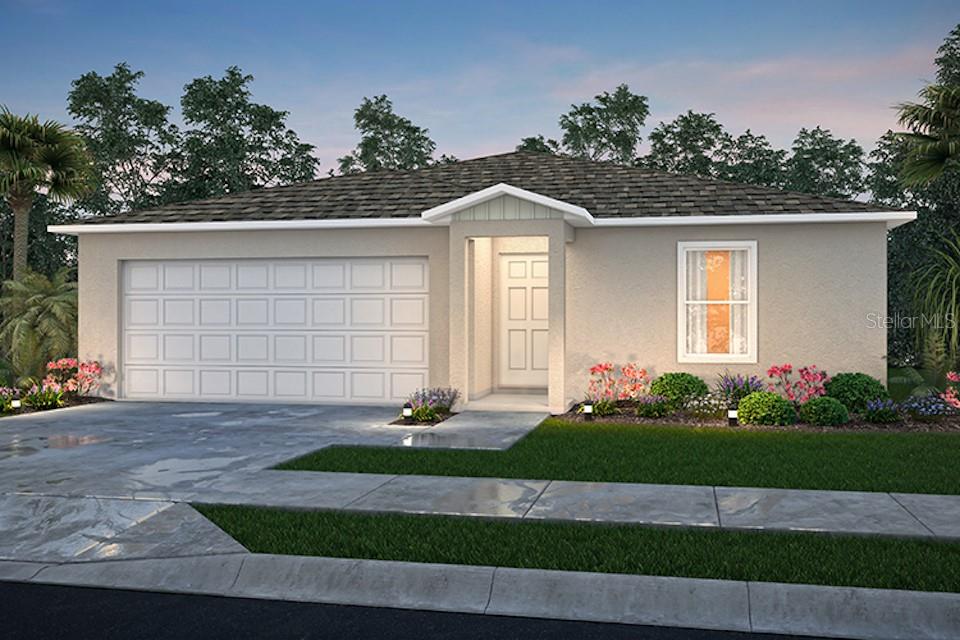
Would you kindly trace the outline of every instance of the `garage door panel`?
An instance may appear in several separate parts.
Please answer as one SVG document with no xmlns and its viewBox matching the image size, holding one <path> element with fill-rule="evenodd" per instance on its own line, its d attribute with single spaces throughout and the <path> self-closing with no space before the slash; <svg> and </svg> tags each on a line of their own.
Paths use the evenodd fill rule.
<svg viewBox="0 0 960 640">
<path fill-rule="evenodd" d="M 264 327 L 269 326 L 270 312 L 270 301 L 266 298 L 253 298 L 247 299 L 236 299 L 237 317 L 237 325 L 245 327 L 254 327 L 259 326 Z"/>
<path fill-rule="evenodd" d="M 122 393 L 129 398 L 346 402 L 395 402 L 428 382 L 428 270 L 425 258 L 363 258 L 359 259 L 266 260 L 135 261 L 125 263 L 123 273 Z"/>
<path fill-rule="evenodd" d="M 227 370 L 207 370 L 201 369 L 199 373 L 199 396 L 206 397 L 227 399 L 233 396 L 233 387 L 232 383 L 233 375 L 231 371 Z"/>
<path fill-rule="evenodd" d="M 191 264 L 167 264 L 162 266 L 163 278 L 163 287 L 164 291 L 184 291 L 189 292 L 194 290 L 195 284 L 194 280 L 195 272 L 195 266 Z"/>
<path fill-rule="evenodd" d="M 342 291 L 346 288 L 346 275 L 347 265 L 340 263 L 324 263 L 322 264 L 314 264 L 312 268 L 313 280 L 313 287 L 317 290 Z"/>
<path fill-rule="evenodd" d="M 199 346 L 199 361 L 203 363 L 220 362 L 233 362 L 232 337 L 228 334 L 203 334 L 198 336 Z"/>
<path fill-rule="evenodd" d="M 160 311 L 161 301 L 156 298 L 134 298 L 126 300 L 125 309 L 126 326 L 131 327 L 156 327 L 161 324 Z"/>
<path fill-rule="evenodd" d="M 223 264 L 201 264 L 199 268 L 200 274 L 200 291 L 230 291 L 233 287 L 233 265 Z"/>
<path fill-rule="evenodd" d="M 228 327 L 233 325 L 233 301 L 228 298 L 203 298 L 199 300 L 199 325 L 202 327 Z"/>
</svg>

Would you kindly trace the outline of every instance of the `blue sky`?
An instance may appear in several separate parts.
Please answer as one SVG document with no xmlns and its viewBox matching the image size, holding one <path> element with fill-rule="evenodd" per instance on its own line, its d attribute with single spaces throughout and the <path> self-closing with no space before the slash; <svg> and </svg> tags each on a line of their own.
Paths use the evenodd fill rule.
<svg viewBox="0 0 960 640">
<path fill-rule="evenodd" d="M 357 142 L 351 113 L 364 96 L 387 93 L 399 113 L 428 128 L 440 151 L 464 158 L 512 149 L 521 137 L 538 133 L 556 136 L 559 113 L 623 82 L 650 98 L 652 113 L 646 130 L 686 109 L 710 111 L 734 134 L 748 127 L 787 147 L 799 127 L 821 125 L 868 146 L 894 123 L 892 105 L 912 97 L 933 75 L 932 57 L 945 36 L 960 20 L 960 3 L 939 1 L 803 2 L 611 2 L 469 1 L 421 2 L 205 2 L 70 2 L 59 0 L 0 0 L 0 35 L 9 63 L 0 77 L 0 102 L 15 110 L 68 121 L 64 104 L 71 80 L 92 69 L 106 75 L 121 60 L 146 73 L 140 94 L 176 106 L 183 85 L 198 75 L 219 75 L 232 64 L 255 76 L 254 99 L 290 112 L 289 124 L 315 146 L 325 169 Z"/>
</svg>

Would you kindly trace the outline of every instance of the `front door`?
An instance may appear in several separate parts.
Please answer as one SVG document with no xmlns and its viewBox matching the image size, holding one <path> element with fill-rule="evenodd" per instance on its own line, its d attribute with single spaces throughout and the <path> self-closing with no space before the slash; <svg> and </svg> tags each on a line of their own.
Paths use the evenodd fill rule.
<svg viewBox="0 0 960 640">
<path fill-rule="evenodd" d="M 548 381 L 548 259 L 546 254 L 504 254 L 499 256 L 498 367 L 498 386 L 518 388 L 547 388 Z"/>
</svg>

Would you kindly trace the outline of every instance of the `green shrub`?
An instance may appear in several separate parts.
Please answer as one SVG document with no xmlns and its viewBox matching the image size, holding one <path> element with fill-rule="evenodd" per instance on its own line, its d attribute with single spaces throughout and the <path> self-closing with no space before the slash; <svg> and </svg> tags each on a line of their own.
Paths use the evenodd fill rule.
<svg viewBox="0 0 960 640">
<path fill-rule="evenodd" d="M 642 396 L 637 399 L 636 413 L 638 417 L 651 418 L 658 418 L 663 417 L 671 413 L 670 404 L 667 398 L 662 396 L 649 395 L 651 396 Z"/>
<path fill-rule="evenodd" d="M 796 413 L 791 403 L 776 393 L 765 391 L 758 391 L 750 394 L 741 400 L 738 406 L 738 421 L 745 424 L 766 425 L 786 425 L 793 424 L 796 420 Z"/>
<path fill-rule="evenodd" d="M 710 393 L 707 385 L 701 378 L 685 372 L 673 372 L 663 374 L 652 382 L 649 394 L 666 397 L 672 410 L 677 411 L 683 409 L 687 403 L 694 399 Z"/>
<path fill-rule="evenodd" d="M 819 426 L 839 426 L 849 422 L 849 414 L 845 405 L 834 397 L 822 396 L 806 401 L 800 408 L 799 414 L 800 420 L 809 424 Z"/>
<path fill-rule="evenodd" d="M 887 389 L 879 380 L 863 373 L 840 373 L 830 379 L 825 385 L 827 396 L 837 399 L 851 412 L 861 414 L 866 410 L 867 401 L 890 398 Z"/>
</svg>

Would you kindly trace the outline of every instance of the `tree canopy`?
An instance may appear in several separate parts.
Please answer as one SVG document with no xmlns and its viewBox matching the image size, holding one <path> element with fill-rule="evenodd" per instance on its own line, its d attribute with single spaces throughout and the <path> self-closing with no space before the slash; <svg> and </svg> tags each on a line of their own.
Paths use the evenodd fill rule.
<svg viewBox="0 0 960 640">
<path fill-rule="evenodd" d="M 355 127 L 361 134 L 361 139 L 354 151 L 338 159 L 339 171 L 343 174 L 390 169 L 410 170 L 432 164 L 436 144 L 430 139 L 428 130 L 413 124 L 410 120 L 395 113 L 391 102 L 385 94 L 371 98 L 364 98 L 354 114 Z M 444 161 L 449 161 L 450 157 L 446 156 Z"/>
<path fill-rule="evenodd" d="M 175 170 L 173 163 L 174 152 L 181 143 L 181 133 L 169 120 L 171 108 L 157 101 L 143 98 L 137 95 L 138 84 L 144 75 L 142 71 L 133 71 L 127 63 L 119 63 L 110 74 L 104 77 L 92 70 L 74 81 L 68 96 L 68 111 L 77 121 L 76 131 L 84 138 L 93 158 L 97 182 L 95 191 L 82 203 L 82 208 L 93 214 L 105 214 L 150 206 L 162 200 L 165 185 Z"/>
<path fill-rule="evenodd" d="M 137 93 L 144 74 L 120 62 L 107 77 L 90 71 L 73 82 L 68 98 L 68 110 L 78 122 L 77 129 L 91 149 L 99 185 L 96 191 L 79 205 L 84 213 L 99 215 L 307 180 L 315 177 L 319 162 L 313 155 L 313 146 L 304 142 L 285 124 L 288 113 L 253 101 L 250 87 L 254 77 L 230 66 L 221 78 L 206 76 L 190 81 L 184 88 L 180 104 L 184 127 L 171 124 L 172 108 L 160 102 L 142 97 Z"/>
</svg>

